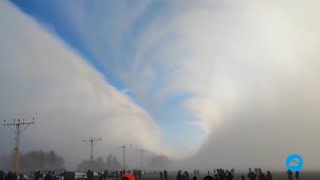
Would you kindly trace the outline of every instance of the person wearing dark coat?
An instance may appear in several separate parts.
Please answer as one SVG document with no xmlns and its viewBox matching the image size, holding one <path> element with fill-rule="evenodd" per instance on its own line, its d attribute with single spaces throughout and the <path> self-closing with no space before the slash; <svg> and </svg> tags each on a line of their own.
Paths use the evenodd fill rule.
<svg viewBox="0 0 320 180">
<path fill-rule="evenodd" d="M 299 171 L 297 171 L 296 170 L 295 175 L 296 180 L 299 180 Z"/>
<path fill-rule="evenodd" d="M 4 171 L 1 170 L 0 173 L 0 180 L 4 180 Z"/>
<path fill-rule="evenodd" d="M 167 180 L 168 178 L 168 174 L 166 170 L 164 170 L 164 180 Z"/>
<path fill-rule="evenodd" d="M 176 180 L 182 180 L 182 176 L 181 171 L 180 169 L 177 173 Z"/>
<path fill-rule="evenodd" d="M 252 171 L 250 172 L 249 172 L 248 176 L 249 180 L 255 180 L 256 178 L 256 174 Z"/>
<path fill-rule="evenodd" d="M 272 175 L 270 171 L 267 171 L 267 180 L 273 180 L 273 179 Z"/>
<path fill-rule="evenodd" d="M 288 180 L 292 180 L 293 178 L 293 174 L 291 170 L 289 170 L 287 171 L 288 179 Z"/>
<path fill-rule="evenodd" d="M 226 171 L 225 175 L 225 179 L 228 180 L 233 180 L 233 176 L 231 172 L 230 171 Z"/>
</svg>

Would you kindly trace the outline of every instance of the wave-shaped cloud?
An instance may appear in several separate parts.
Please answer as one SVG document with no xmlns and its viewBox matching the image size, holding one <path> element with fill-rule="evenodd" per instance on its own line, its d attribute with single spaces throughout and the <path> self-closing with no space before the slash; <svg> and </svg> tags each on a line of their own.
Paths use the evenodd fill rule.
<svg viewBox="0 0 320 180">
<path fill-rule="evenodd" d="M 81 140 L 90 136 L 102 137 L 103 142 L 98 144 L 99 148 L 95 149 L 97 155 L 105 156 L 109 153 L 121 152 L 116 147 L 125 144 L 138 144 L 142 147 L 165 153 L 168 151 L 162 143 L 159 127 L 149 115 L 126 96 L 111 86 L 108 81 L 81 57 L 50 32 L 47 32 L 33 20 L 20 12 L 17 8 L 3 0 L 0 4 L 1 15 L 0 20 L 0 37 L 1 41 L 0 48 L 0 81 L 1 85 L 0 96 L 0 110 L 2 119 L 12 120 L 18 118 L 29 120 L 34 116 L 37 123 L 27 131 L 23 141 L 22 150 L 26 151 L 34 148 L 53 149 L 65 157 L 69 167 L 80 161 L 88 156 L 89 150 Z M 8 152 L 13 141 L 9 130 L 0 129 L 0 142 L 9 146 L 0 146 L 1 152 Z"/>
<path fill-rule="evenodd" d="M 175 124 L 176 116 L 165 123 L 175 127 L 175 132 L 182 131 L 185 136 L 176 141 L 185 141 L 192 150 L 185 148 L 186 154 L 199 150 L 188 164 L 200 167 L 210 167 L 218 164 L 225 167 L 232 166 L 245 169 L 244 165 L 253 167 L 258 165 L 268 168 L 283 168 L 282 161 L 290 152 L 300 152 L 310 164 L 307 168 L 317 167 L 317 149 L 320 144 L 312 140 L 318 136 L 319 114 L 316 108 L 319 103 L 319 94 L 318 51 L 320 26 L 317 19 L 319 3 L 313 1 L 303 2 L 295 1 L 285 2 L 229 1 L 185 1 L 181 3 L 169 1 L 155 2 L 145 1 L 138 3 L 132 8 L 124 1 L 110 5 L 106 2 L 96 2 L 89 6 L 82 0 L 76 7 L 62 3 L 58 10 L 66 17 L 68 28 L 86 51 L 106 69 L 121 79 L 133 95 L 139 99 L 145 109 L 154 117 L 159 110 L 175 100 L 173 108 L 193 118 L 183 119 L 181 124 Z M 200 135 L 189 133 L 183 124 L 194 125 L 206 133 L 200 147 L 188 138 Z M 160 117 L 156 117 L 158 122 L 165 121 Z M 177 98 L 177 94 L 182 96 Z"/>
</svg>

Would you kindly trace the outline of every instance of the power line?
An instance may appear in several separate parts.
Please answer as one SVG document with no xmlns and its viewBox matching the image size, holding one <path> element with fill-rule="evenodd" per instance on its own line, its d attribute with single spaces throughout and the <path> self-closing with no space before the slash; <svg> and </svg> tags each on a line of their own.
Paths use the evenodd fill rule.
<svg viewBox="0 0 320 180">
<path fill-rule="evenodd" d="M 81 140 L 90 146 L 90 156 L 91 170 L 93 170 L 94 157 L 93 156 L 93 149 L 95 145 L 96 145 L 98 141 L 101 141 L 101 136 L 100 138 L 90 137 L 87 139 Z"/>
<path fill-rule="evenodd" d="M 34 117 L 32 122 L 25 122 L 23 118 L 22 123 L 20 119 L 17 120 L 17 122 L 15 118 L 13 123 L 6 123 L 6 120 L 4 120 L 4 127 L 9 127 L 9 128 L 15 135 L 15 140 L 14 155 L 14 159 L 13 168 L 16 173 L 20 172 L 19 171 L 20 161 L 20 140 L 21 136 L 25 131 L 30 124 L 34 124 Z"/>
<path fill-rule="evenodd" d="M 123 169 L 125 172 L 125 162 L 126 164 L 125 158 L 125 154 L 127 149 L 130 148 L 131 148 L 132 145 L 131 144 L 129 145 L 123 145 L 119 147 L 118 148 L 122 149 L 123 155 Z"/>
<path fill-rule="evenodd" d="M 144 168 L 143 164 L 144 160 L 144 152 L 148 151 L 145 149 L 140 149 L 141 155 L 141 170 L 145 169 Z"/>
</svg>

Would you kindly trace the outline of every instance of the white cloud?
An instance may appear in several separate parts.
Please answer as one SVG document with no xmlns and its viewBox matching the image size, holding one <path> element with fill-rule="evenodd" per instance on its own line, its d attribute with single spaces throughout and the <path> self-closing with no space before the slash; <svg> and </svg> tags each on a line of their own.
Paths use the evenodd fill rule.
<svg viewBox="0 0 320 180">
<path fill-rule="evenodd" d="M 67 165 L 73 165 L 77 162 L 88 157 L 89 149 L 81 140 L 90 136 L 102 137 L 103 141 L 97 145 L 96 151 L 97 155 L 106 156 L 108 152 L 115 152 L 119 151 L 116 147 L 126 143 L 139 144 L 146 148 L 151 148 L 157 151 L 167 152 L 162 143 L 160 131 L 153 119 L 142 109 L 130 101 L 130 99 L 114 88 L 80 56 L 75 53 L 52 34 L 45 31 L 29 17 L 27 17 L 6 1 L 1 1 L 0 6 L 1 15 L 0 20 L 0 37 L 1 41 L 0 48 L 0 81 L 1 85 L 0 92 L 1 119 L 22 118 L 28 120 L 34 115 L 37 123 L 26 132 L 22 149 L 26 150 L 35 148 L 52 149 L 66 157 Z M 1 146 L 0 151 L 8 151 L 11 147 L 13 138 L 9 131 L 1 127 L 0 136 L 1 142 L 10 144 L 10 146 Z"/>
<path fill-rule="evenodd" d="M 185 110 L 191 112 L 198 121 L 198 125 L 207 135 L 199 152 L 190 165 L 202 167 L 211 167 L 215 165 L 228 168 L 231 166 L 243 168 L 252 167 L 259 165 L 266 168 L 283 168 L 282 163 L 284 158 L 290 153 L 301 153 L 305 159 L 307 170 L 319 166 L 320 160 L 316 150 L 320 145 L 315 139 L 319 134 L 319 114 L 317 108 L 320 102 L 319 94 L 319 88 L 318 55 L 320 24 L 318 20 L 319 14 L 318 10 L 320 3 L 315 1 L 277 1 L 259 2 L 251 0 L 245 1 L 230 1 L 187 1 L 182 4 L 174 2 L 172 10 L 164 15 L 157 16 L 148 24 L 142 25 L 141 37 L 134 38 L 134 46 L 132 56 L 124 58 L 116 58 L 106 61 L 106 50 L 110 50 L 108 47 L 129 35 L 135 20 L 143 14 L 144 8 L 140 9 L 133 19 L 122 21 L 120 17 L 115 26 L 98 13 L 109 12 L 104 9 L 95 11 L 97 15 L 83 9 L 76 12 L 69 11 L 72 15 L 81 19 L 81 23 L 75 22 L 75 26 L 81 36 L 84 43 L 105 66 L 109 70 L 122 79 L 125 83 L 146 105 L 146 109 L 156 109 L 163 100 L 173 94 L 186 93 L 193 94 L 181 104 Z M 127 54 L 127 50 L 119 45 L 114 56 L 119 57 L 123 54 Z M 120 7 L 115 13 L 126 12 Z M 118 15 L 111 18 L 117 19 Z"/>
</svg>

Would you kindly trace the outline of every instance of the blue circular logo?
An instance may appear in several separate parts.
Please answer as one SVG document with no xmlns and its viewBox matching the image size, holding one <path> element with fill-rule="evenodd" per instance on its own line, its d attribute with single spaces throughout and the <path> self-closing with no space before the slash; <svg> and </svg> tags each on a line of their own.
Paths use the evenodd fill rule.
<svg viewBox="0 0 320 180">
<path fill-rule="evenodd" d="M 300 155 L 296 154 L 291 154 L 293 155 L 288 156 L 286 162 L 287 169 L 288 169 L 294 172 L 298 171 L 302 171 L 304 162 L 303 161 L 302 157 Z"/>
</svg>

